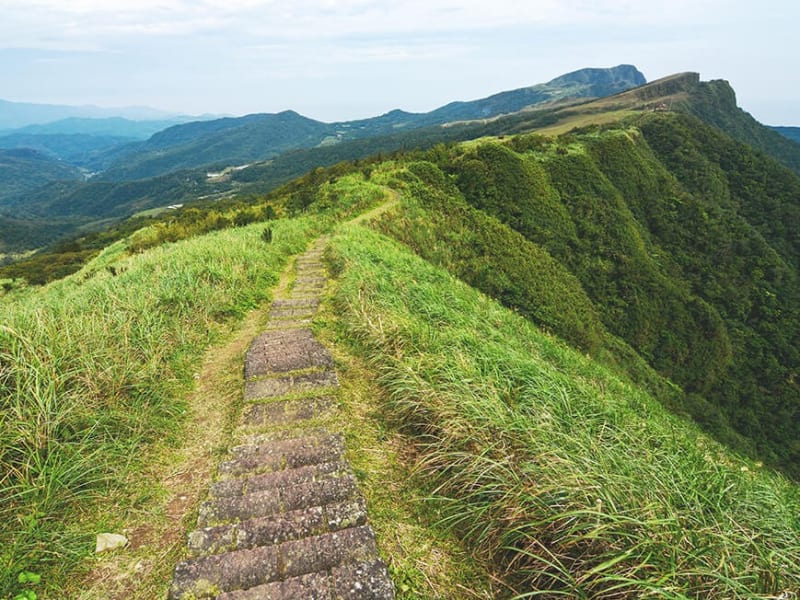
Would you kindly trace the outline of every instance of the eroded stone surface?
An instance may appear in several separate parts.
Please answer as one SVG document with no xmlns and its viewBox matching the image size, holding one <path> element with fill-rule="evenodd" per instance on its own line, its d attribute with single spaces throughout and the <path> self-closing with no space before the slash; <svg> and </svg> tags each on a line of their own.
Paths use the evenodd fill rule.
<svg viewBox="0 0 800 600">
<path fill-rule="evenodd" d="M 244 394 L 245 400 L 256 400 L 262 398 L 278 397 L 293 394 L 312 392 L 326 388 L 338 387 L 338 379 L 335 371 L 319 371 L 279 377 L 250 380 L 245 383 L 245 390 Z"/>
<path fill-rule="evenodd" d="M 327 573 L 312 573 L 298 577 L 255 587 L 248 590 L 242 590 L 219 595 L 216 600 L 334 600 L 331 590 L 331 584 Z"/>
<path fill-rule="evenodd" d="M 342 475 L 350 473 L 349 463 L 338 461 L 311 465 L 280 471 L 219 481 L 213 484 L 210 489 L 210 496 L 222 497 L 242 495 L 246 493 L 270 489 L 286 487 Z"/>
<path fill-rule="evenodd" d="M 333 360 L 329 351 L 317 341 L 310 329 L 305 328 L 282 331 L 268 331 L 258 336 L 251 345 L 247 353 L 245 367 L 245 379 L 250 379 L 275 373 L 281 373 L 312 368 L 333 368 Z"/>
<path fill-rule="evenodd" d="M 395 597 L 394 588 L 391 581 L 388 577 L 386 567 L 382 561 L 377 560 L 369 562 L 345 565 L 332 569 L 331 576 L 334 581 L 334 597 L 338 600 L 391 600 Z"/>
<path fill-rule="evenodd" d="M 239 446 L 232 450 L 235 454 L 234 458 L 221 464 L 219 470 L 221 474 L 240 475 L 248 473 L 255 474 L 294 468 L 321 463 L 334 462 L 339 461 L 344 451 L 343 438 L 339 433 L 325 437 L 313 437 L 272 442 L 257 446 Z"/>
<path fill-rule="evenodd" d="M 305 420 L 309 420 L 331 414 L 336 409 L 336 400 L 330 396 L 323 396 L 293 400 L 286 400 L 251 404 L 245 407 L 242 420 L 244 424 L 253 426 L 262 425 L 274 426 L 295 424 Z"/>
</svg>

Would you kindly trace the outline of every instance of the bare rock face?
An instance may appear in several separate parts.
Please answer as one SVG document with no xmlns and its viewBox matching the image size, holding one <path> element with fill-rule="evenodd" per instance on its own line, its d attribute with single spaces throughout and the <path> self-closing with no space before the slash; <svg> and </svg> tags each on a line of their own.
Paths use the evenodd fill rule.
<svg viewBox="0 0 800 600">
<path fill-rule="evenodd" d="M 396 596 L 385 564 L 380 559 L 373 531 L 368 523 L 366 504 L 344 454 L 344 436 L 325 427 L 326 420 L 336 413 L 338 380 L 332 355 L 314 336 L 308 325 L 316 312 L 327 281 L 320 258 L 322 241 L 296 261 L 297 276 L 290 297 L 274 300 L 267 330 L 253 341 L 245 359 L 245 405 L 228 457 L 219 464 L 218 474 L 198 512 L 197 529 L 188 534 L 188 557 L 176 565 L 168 598 L 175 600 L 214 598 L 218 600 L 389 600 Z"/>
</svg>

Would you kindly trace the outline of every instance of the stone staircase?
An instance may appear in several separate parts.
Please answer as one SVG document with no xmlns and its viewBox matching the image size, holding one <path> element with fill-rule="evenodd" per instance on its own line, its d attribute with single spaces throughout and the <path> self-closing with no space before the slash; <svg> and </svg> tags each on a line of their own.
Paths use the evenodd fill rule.
<svg viewBox="0 0 800 600">
<path fill-rule="evenodd" d="M 200 505 L 196 529 L 188 537 L 188 558 L 177 564 L 169 594 L 170 600 L 213 598 L 220 600 L 393 600 L 394 588 L 384 563 L 379 558 L 373 531 L 368 524 L 365 503 L 345 456 L 344 436 L 326 427 L 337 410 L 337 377 L 331 355 L 315 338 L 309 326 L 328 280 L 321 259 L 325 241 L 322 237 L 310 250 L 296 259 L 296 277 L 289 296 L 273 301 L 267 330 L 255 339 L 247 353 L 245 371 L 244 408 L 228 458 L 219 465 L 217 481 L 210 486 L 208 499 Z"/>
</svg>

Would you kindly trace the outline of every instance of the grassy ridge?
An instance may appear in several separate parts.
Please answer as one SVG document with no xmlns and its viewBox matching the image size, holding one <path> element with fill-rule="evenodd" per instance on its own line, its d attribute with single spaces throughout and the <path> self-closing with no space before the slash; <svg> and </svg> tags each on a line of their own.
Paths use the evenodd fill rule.
<svg viewBox="0 0 800 600">
<path fill-rule="evenodd" d="M 800 393 L 795 376 L 800 359 L 800 281 L 796 267 L 800 219 L 794 190 L 800 189 L 800 180 L 788 169 L 694 120 L 678 115 L 645 115 L 635 126 L 588 129 L 555 139 L 531 135 L 436 148 L 399 164 L 391 184 L 406 196 L 400 212 L 382 219 L 381 229 L 406 243 L 420 254 L 595 357 L 618 366 L 672 408 L 692 416 L 721 441 L 798 477 L 797 423 Z"/>
<path fill-rule="evenodd" d="M 387 393 L 384 410 L 418 451 L 418 476 L 429 488 L 433 507 L 481 557 L 493 561 L 501 576 L 523 597 L 614 598 L 757 598 L 798 588 L 800 578 L 793 566 L 800 563 L 800 495 L 796 486 L 726 452 L 686 423 L 668 414 L 657 402 L 512 313 L 380 235 L 361 228 L 345 228 L 332 240 L 331 264 L 341 279 L 335 301 L 344 333 L 379 372 Z"/>
<path fill-rule="evenodd" d="M 17 573 L 25 569 L 46 574 L 45 586 L 57 586 L 59 578 L 94 546 L 94 529 L 76 533 L 75 520 L 86 518 L 91 502 L 137 465 L 141 451 L 150 441 L 179 434 L 183 409 L 181 397 L 190 384 L 194 367 L 208 344 L 246 312 L 265 301 L 288 257 L 302 250 L 325 222 L 324 218 L 274 222 L 271 244 L 262 241 L 263 224 L 215 233 L 132 256 L 123 257 L 124 243 L 110 248 L 83 272 L 51 286 L 0 300 L 0 518 L 0 598 L 14 592 Z"/>
</svg>

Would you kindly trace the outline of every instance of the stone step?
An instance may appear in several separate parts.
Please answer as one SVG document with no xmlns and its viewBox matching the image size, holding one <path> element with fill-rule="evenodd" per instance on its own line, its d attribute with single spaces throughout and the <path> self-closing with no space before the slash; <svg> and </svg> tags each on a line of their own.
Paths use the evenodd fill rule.
<svg viewBox="0 0 800 600">
<path fill-rule="evenodd" d="M 278 331 L 302 328 L 307 328 L 312 324 L 312 320 L 310 318 L 306 319 L 301 319 L 294 318 L 290 319 L 276 319 L 270 320 L 266 326 L 266 330 L 276 330 Z"/>
<path fill-rule="evenodd" d="M 269 313 L 269 319 L 281 319 L 285 320 L 290 319 L 306 319 L 313 318 L 317 312 L 317 308 L 313 307 L 302 307 L 298 308 L 286 308 L 280 309 L 272 308 Z"/>
<path fill-rule="evenodd" d="M 228 479 L 215 482 L 210 486 L 209 493 L 210 497 L 222 497 L 239 496 L 250 493 L 327 479 L 333 477 L 339 477 L 351 473 L 348 463 L 340 461 L 310 465 L 253 476 Z"/>
<path fill-rule="evenodd" d="M 331 370 L 319 371 L 258 379 L 250 379 L 245 382 L 244 397 L 246 401 L 312 392 L 329 388 L 338 387 L 338 379 L 335 371 Z"/>
<path fill-rule="evenodd" d="M 224 593 L 218 596 L 218 600 L 394 600 L 394 588 L 383 561 L 375 560 L 336 567 L 325 573 L 313 573 L 244 590 Z"/>
<path fill-rule="evenodd" d="M 327 284 L 327 278 L 318 276 L 307 276 L 303 278 L 296 280 L 293 285 L 293 289 L 308 288 L 316 290 L 322 290 Z"/>
<path fill-rule="evenodd" d="M 289 511 L 279 514 L 252 518 L 229 524 L 207 527 L 190 532 L 188 539 L 188 548 L 191 556 L 216 554 L 260 546 L 273 545 L 310 536 L 319 535 L 366 524 L 367 517 L 365 501 L 360 496 L 349 500 L 322 505 L 315 505 Z"/>
<path fill-rule="evenodd" d="M 286 400 L 279 400 L 270 402 L 249 404 L 244 410 L 241 421 L 244 426 L 275 426 L 292 425 L 305 421 L 331 415 L 337 408 L 337 401 L 332 396 L 319 396 L 309 398 Z"/>
<path fill-rule="evenodd" d="M 290 299 L 276 299 L 272 302 L 271 307 L 280 309 L 289 308 L 311 307 L 318 308 L 319 304 L 319 299 Z"/>
<path fill-rule="evenodd" d="M 327 284 L 328 279 L 323 275 L 316 275 L 305 274 L 301 275 L 297 275 L 294 282 L 295 285 L 319 285 L 323 286 Z"/>
<path fill-rule="evenodd" d="M 237 443 L 229 449 L 229 453 L 235 458 L 255 452 L 261 452 L 261 447 L 265 447 L 275 442 L 291 440 L 296 440 L 302 438 L 326 438 L 331 435 L 331 431 L 327 428 L 322 426 L 317 426 L 313 427 L 309 426 L 301 429 L 280 428 L 266 431 L 257 431 L 246 433 L 240 429 L 236 433 L 241 435 L 236 436 Z"/>
<path fill-rule="evenodd" d="M 200 505 L 197 521 L 198 527 L 202 528 L 227 524 L 238 521 L 270 516 L 310 507 L 353 500 L 358 496 L 356 480 L 351 474 L 298 484 L 287 488 L 256 491 L 240 496 L 219 497 L 204 502 Z"/>
<path fill-rule="evenodd" d="M 314 368 L 322 368 L 331 369 L 334 365 L 331 353 L 315 338 L 311 329 L 305 328 L 286 331 L 267 331 L 258 336 L 251 344 L 247 352 L 245 362 L 245 379 L 251 379 L 276 373 L 286 373 L 292 371 Z"/>
<path fill-rule="evenodd" d="M 237 447 L 233 450 L 234 454 L 233 458 L 220 464 L 219 471 L 222 476 L 237 476 L 249 473 L 253 475 L 316 464 L 339 461 L 344 453 L 344 437 L 338 433 L 325 436 L 313 436 L 270 442 L 260 446 Z"/>
<path fill-rule="evenodd" d="M 176 566 L 169 594 L 169 600 L 196 600 L 216 597 L 222 593 L 253 588 L 260 585 L 333 569 L 350 564 L 374 561 L 378 556 L 373 532 L 366 525 L 287 542 L 280 544 L 194 558 L 182 561 Z"/>
</svg>

